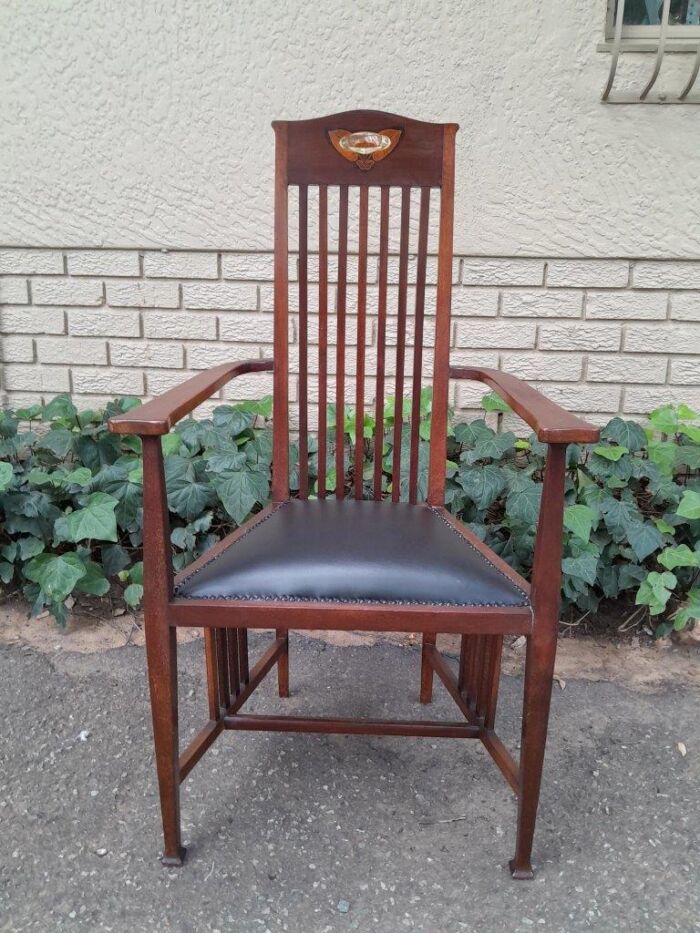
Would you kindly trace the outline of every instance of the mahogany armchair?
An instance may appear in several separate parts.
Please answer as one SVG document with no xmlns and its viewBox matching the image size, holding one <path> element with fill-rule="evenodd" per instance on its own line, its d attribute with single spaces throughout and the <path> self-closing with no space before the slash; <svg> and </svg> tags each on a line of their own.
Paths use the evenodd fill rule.
<svg viewBox="0 0 700 933">
<path fill-rule="evenodd" d="M 215 367 L 139 408 L 110 420 L 111 431 L 137 434 L 143 438 L 145 630 L 166 865 L 182 865 L 179 804 L 180 784 L 223 730 L 257 730 L 479 738 L 518 797 L 516 850 L 510 865 L 514 878 L 533 878 L 531 855 L 547 731 L 560 602 L 560 566 L 567 443 L 597 441 L 598 429 L 569 414 L 514 377 L 495 370 L 449 366 L 455 144 L 456 125 L 421 122 L 388 113 L 355 111 L 313 120 L 276 123 L 274 361 L 258 359 Z M 179 574 L 173 577 L 161 438 L 181 418 L 241 373 L 274 372 L 272 502 Z M 548 446 L 531 586 L 449 513 L 444 506 L 449 380 L 481 380 L 502 396 Z M 453 721 L 327 719 L 245 714 L 241 707 L 275 665 L 280 696 L 289 694 L 289 631 L 295 629 L 399 631 L 422 633 L 420 701 L 429 704 L 436 673 L 462 714 Z M 204 628 L 209 720 L 181 754 L 178 742 L 176 630 L 180 625 Z M 527 642 L 520 761 L 516 762 L 495 732 L 502 640 L 506 634 L 525 635 Z M 366 452 L 361 416 L 348 450 L 344 424 L 348 380 L 354 376 L 356 412 L 366 411 L 371 391 L 377 427 L 370 476 L 361 469 Z M 433 389 L 427 482 L 420 482 L 419 392 L 426 381 Z M 297 213 L 298 309 L 289 308 L 290 202 Z M 386 495 L 383 419 L 386 389 L 394 393 L 390 498 Z M 439 195 L 436 290 L 429 288 L 430 197 Z M 247 631 L 273 628 L 277 636 L 256 665 L 249 669 Z M 461 634 L 459 670 L 456 676 L 435 646 L 437 633 Z M 378 287 L 368 289 L 369 217 L 378 212 Z M 392 274 L 389 238 L 394 196 L 399 200 L 397 275 Z M 309 481 L 309 431 L 318 430 L 318 475 L 315 485 Z M 349 220 L 356 225 L 356 274 L 349 290 Z M 310 334 L 318 347 L 318 391 L 310 378 Z M 298 386 L 298 423 L 290 419 L 289 379 Z M 409 369 L 411 417 L 404 423 L 401 405 Z M 413 189 L 419 204 L 416 247 L 410 221 Z M 291 428 L 298 429 L 298 464 L 289 464 Z M 290 364 L 290 318 L 294 318 L 298 360 Z M 413 309 L 409 314 L 409 263 L 415 262 Z M 298 468 L 298 496 L 290 496 L 290 465 Z M 310 204 L 317 206 L 312 223 L 319 240 L 309 247 Z M 336 428 L 328 423 L 329 387 L 336 406 Z M 337 258 L 337 284 L 329 287 L 329 266 Z M 319 263 L 314 281 L 310 261 Z"/>
</svg>

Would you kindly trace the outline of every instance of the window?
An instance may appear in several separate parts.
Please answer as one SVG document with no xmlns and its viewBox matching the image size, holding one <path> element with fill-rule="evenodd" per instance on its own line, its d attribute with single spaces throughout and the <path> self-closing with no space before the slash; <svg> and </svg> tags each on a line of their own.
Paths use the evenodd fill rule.
<svg viewBox="0 0 700 933">
<path fill-rule="evenodd" d="M 623 29 L 622 34 L 624 39 L 652 39 L 659 35 L 664 5 L 663 0 L 609 0 L 606 33 L 608 39 L 613 38 L 615 22 L 619 4 L 624 1 Z M 675 39 L 692 39 L 700 37 L 700 0 L 671 0 L 669 11 L 667 34 Z"/>
</svg>

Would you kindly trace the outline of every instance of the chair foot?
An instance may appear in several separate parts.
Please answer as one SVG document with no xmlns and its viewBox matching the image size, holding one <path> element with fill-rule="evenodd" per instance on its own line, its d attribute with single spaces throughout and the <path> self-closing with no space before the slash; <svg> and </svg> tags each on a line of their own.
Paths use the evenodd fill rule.
<svg viewBox="0 0 700 933">
<path fill-rule="evenodd" d="M 179 846 L 179 854 L 171 856 L 163 855 L 160 860 L 163 867 L 171 868 L 172 867 L 182 867 L 185 861 L 187 849 L 183 846 Z"/>
<path fill-rule="evenodd" d="M 511 875 L 514 880 L 533 880 L 535 876 L 532 867 L 529 863 L 520 866 L 516 865 L 515 859 L 512 859 L 509 864 Z"/>
</svg>

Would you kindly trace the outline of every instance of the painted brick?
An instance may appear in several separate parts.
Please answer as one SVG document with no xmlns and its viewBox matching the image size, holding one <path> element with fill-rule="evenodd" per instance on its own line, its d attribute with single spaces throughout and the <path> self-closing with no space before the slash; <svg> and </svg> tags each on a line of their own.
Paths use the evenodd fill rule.
<svg viewBox="0 0 700 933">
<path fill-rule="evenodd" d="M 274 254 L 248 253 L 223 253 L 222 258 L 222 276 L 226 279 L 234 279 L 260 281 L 272 281 L 274 277 Z M 294 267 L 296 273 L 296 260 Z"/>
<path fill-rule="evenodd" d="M 635 351 L 653 353 L 673 353 L 686 354 L 690 352 L 700 353 L 700 324 L 688 323 L 676 323 L 672 325 L 665 324 L 653 325 L 628 325 L 624 340 L 624 349 L 628 351 Z"/>
<path fill-rule="evenodd" d="M 69 369 L 65 367 L 38 365 L 10 365 L 3 366 L 3 377 L 5 388 L 9 390 L 16 390 L 36 392 L 48 392 L 57 393 L 70 391 Z"/>
<path fill-rule="evenodd" d="M 213 309 L 251 311 L 256 309 L 258 305 L 258 299 L 257 286 L 250 283 L 223 283 L 199 283 L 187 284 L 183 286 L 183 301 L 186 308 L 201 309 Z"/>
<path fill-rule="evenodd" d="M 507 353 L 501 356 L 501 369 L 522 379 L 529 380 L 568 381 L 579 381 L 582 375 L 583 357 L 579 354 L 559 354 L 538 352 L 521 354 Z"/>
<path fill-rule="evenodd" d="M 480 409 L 482 398 L 491 391 L 488 386 L 481 382 L 461 381 L 457 383 L 456 394 L 456 403 L 458 408 L 463 409 L 472 409 L 476 410 Z"/>
<path fill-rule="evenodd" d="M 4 336 L 0 342 L 0 362 L 4 363 L 13 362 L 23 363 L 34 362 L 34 342 L 32 338 L 28 336 Z"/>
<path fill-rule="evenodd" d="M 91 364 L 107 364 L 106 342 L 102 340 L 86 338 L 66 337 L 37 337 L 36 342 L 37 356 L 40 363 L 70 364 L 83 362 L 89 360 Z"/>
<path fill-rule="evenodd" d="M 495 320 L 487 323 L 457 320 L 456 346 L 488 349 L 499 348 L 504 349 L 531 348 L 535 347 L 536 329 L 536 324 L 531 322 Z"/>
<path fill-rule="evenodd" d="M 0 304 L 25 304 L 29 301 L 27 280 L 19 277 L 0 277 Z"/>
<path fill-rule="evenodd" d="M 153 338 L 175 340 L 187 340 L 191 339 L 210 340 L 216 338 L 217 327 L 216 316 L 211 314 L 147 312 L 143 315 L 144 335 L 148 338 Z"/>
<path fill-rule="evenodd" d="M 629 279 L 629 263 L 625 260 L 590 259 L 580 260 L 555 260 L 548 261 L 547 276 L 547 286 L 552 287 L 627 287 Z"/>
<path fill-rule="evenodd" d="M 113 367 L 74 367 L 72 369 L 72 379 L 74 391 L 78 393 L 105 393 L 112 396 L 127 394 L 141 396 L 144 391 L 144 375 L 142 371 L 121 369 Z"/>
<path fill-rule="evenodd" d="M 632 386 L 625 389 L 624 406 L 624 412 L 641 413 L 647 414 L 652 411 L 662 403 L 685 403 L 696 409 L 700 408 L 700 387 L 691 389 L 685 386 L 668 386 L 663 389 L 663 397 L 661 397 L 659 389 L 652 387 Z"/>
<path fill-rule="evenodd" d="M 666 357 L 658 356 L 627 356 L 623 354 L 607 355 L 595 355 L 589 357 L 587 366 L 586 379 L 591 382 L 630 383 L 646 382 L 660 384 L 666 382 L 667 362 Z"/>
<path fill-rule="evenodd" d="M 103 300 L 103 283 L 99 280 L 63 278 L 58 279 L 36 279 L 31 282 L 33 304 L 42 305 L 72 305 L 95 306 L 102 304 Z"/>
<path fill-rule="evenodd" d="M 67 256 L 67 266 L 69 275 L 84 276 L 140 276 L 139 255 L 137 251 L 119 250 L 97 250 L 84 250 L 68 251 Z"/>
<path fill-rule="evenodd" d="M 75 336 L 102 336 L 135 337 L 140 335 L 140 314 L 135 311 L 114 310 L 109 308 L 101 308 L 97 310 L 75 309 L 68 309 L 66 313 L 68 324 L 68 332 Z"/>
<path fill-rule="evenodd" d="M 670 317 L 675 320 L 692 321 L 700 321 L 700 292 L 694 293 L 685 293 L 673 294 L 670 301 L 671 307 Z"/>
<path fill-rule="evenodd" d="M 666 319 L 668 298 L 667 293 L 659 292 L 637 292 L 633 291 L 617 292 L 598 292 L 592 291 L 587 294 L 585 316 L 590 319 Z"/>
<path fill-rule="evenodd" d="M 272 394 L 273 388 L 272 375 L 267 373 L 247 374 L 231 381 L 224 386 L 222 393 L 225 399 L 239 401 L 258 399 L 263 396 Z M 290 401 L 296 401 L 296 387 L 290 384 Z"/>
<path fill-rule="evenodd" d="M 219 315 L 219 333 L 220 339 L 244 343 L 273 343 L 273 315 L 258 313 L 238 313 L 230 315 Z"/>
<path fill-rule="evenodd" d="M 596 411 L 615 412 L 619 410 L 620 404 L 621 391 L 618 386 L 557 384 L 553 383 L 538 383 L 534 386 L 548 398 L 568 410 L 578 412 Z"/>
<path fill-rule="evenodd" d="M 481 350 L 477 351 L 469 349 L 451 349 L 449 361 L 451 366 L 473 366 L 497 369 L 499 364 L 499 354 L 495 351 Z"/>
<path fill-rule="evenodd" d="M 700 358 L 695 358 L 691 359 L 673 359 L 671 363 L 670 382 L 676 384 L 681 384 L 700 385 Z"/>
<path fill-rule="evenodd" d="M 187 346 L 187 365 L 189 369 L 197 370 L 204 369 L 223 364 L 258 358 L 260 354 L 258 347 L 254 347 L 249 344 L 237 345 L 229 343 L 197 343 Z"/>
<path fill-rule="evenodd" d="M 148 252 L 144 254 L 143 267 L 145 276 L 156 277 L 189 278 L 218 278 L 217 254 L 212 252 L 161 251 L 163 252 Z"/>
<path fill-rule="evenodd" d="M 110 363 L 115 366 L 173 368 L 182 368 L 184 364 L 184 350 L 182 345 L 169 341 L 156 342 L 124 341 L 109 341 Z"/>
<path fill-rule="evenodd" d="M 40 333 L 61 334 L 65 332 L 65 317 L 63 309 L 18 307 L 12 306 L 0 307 L 0 333 Z"/>
<path fill-rule="evenodd" d="M 700 289 L 700 262 L 640 261 L 633 265 L 632 280 L 634 287 L 643 288 Z"/>
<path fill-rule="evenodd" d="M 461 287 L 457 286 L 452 291 L 451 311 L 454 316 L 472 316 L 476 317 L 487 316 L 493 316 L 497 315 L 499 294 L 497 289 Z M 434 309 L 434 300 L 431 304 L 431 310 Z"/>
<path fill-rule="evenodd" d="M 0 274 L 62 274 L 64 270 L 63 256 L 60 251 L 37 249 L 2 249 L 0 253 Z"/>
<path fill-rule="evenodd" d="M 527 259 L 487 258 L 480 259 L 470 258 L 462 260 L 461 282 L 466 285 L 493 285 L 534 286 L 543 284 L 544 272 L 544 260 Z"/>
<path fill-rule="evenodd" d="M 503 291 L 501 298 L 501 314 L 508 317 L 578 318 L 582 316 L 583 298 L 583 293 L 579 291 L 551 291 L 542 289 L 530 291 Z"/>
<path fill-rule="evenodd" d="M 119 307 L 145 307 L 174 308 L 179 305 L 179 285 L 174 282 L 154 282 L 148 281 L 128 282 L 108 282 L 106 286 L 107 300 L 108 304 Z"/>
<path fill-rule="evenodd" d="M 567 324 L 539 324 L 539 338 L 538 345 L 540 349 L 567 350 L 614 351 L 620 349 L 621 333 L 621 326 L 613 324 L 590 324 L 574 322 Z"/>
<path fill-rule="evenodd" d="M 156 397 L 182 384 L 195 373 L 180 370 L 156 371 L 149 371 L 145 374 L 146 378 L 146 385 L 148 396 Z"/>
</svg>

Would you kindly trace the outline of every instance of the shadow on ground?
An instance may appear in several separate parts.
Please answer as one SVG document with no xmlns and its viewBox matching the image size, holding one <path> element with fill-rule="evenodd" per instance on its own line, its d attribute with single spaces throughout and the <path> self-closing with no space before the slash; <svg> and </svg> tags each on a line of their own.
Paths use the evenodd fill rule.
<svg viewBox="0 0 700 933">
<path fill-rule="evenodd" d="M 214 931 L 318 933 L 337 930 L 439 933 L 521 931 L 700 931 L 698 772 L 700 737 L 697 694 L 688 690 L 640 694 L 612 684 L 569 681 L 565 690 L 556 689 L 535 852 L 536 881 L 513 883 L 505 867 L 514 847 L 514 798 L 479 743 L 448 740 L 226 733 L 183 785 L 183 826 L 189 856 L 184 869 L 167 871 L 159 866 L 159 816 L 142 648 L 127 647 L 98 654 L 42 654 L 25 645 L 0 647 L 0 822 L 3 838 L 0 860 L 0 930 Z M 290 700 L 276 699 L 274 674 L 252 699 L 248 711 L 279 710 L 319 714 L 454 718 L 453 703 L 436 681 L 435 700 L 427 715 L 417 706 L 419 651 L 388 644 L 342 648 L 292 635 Z M 188 738 L 205 718 L 206 698 L 200 642 L 181 646 L 182 736 Z M 518 677 L 504 677 L 499 712 L 500 732 L 514 746 L 522 683 Z M 270 638 L 261 634 L 250 639 L 254 656 Z"/>
</svg>

